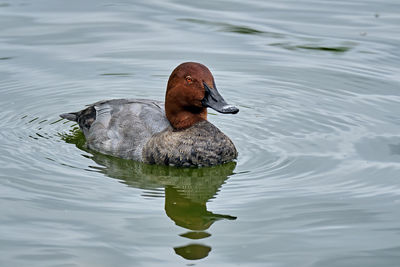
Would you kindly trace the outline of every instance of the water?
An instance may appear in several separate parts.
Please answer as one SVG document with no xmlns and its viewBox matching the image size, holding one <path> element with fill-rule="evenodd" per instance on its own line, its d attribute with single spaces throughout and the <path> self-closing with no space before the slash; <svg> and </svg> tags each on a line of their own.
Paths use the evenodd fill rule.
<svg viewBox="0 0 400 267">
<path fill-rule="evenodd" d="M 211 1 L 191 3 L 176 0 L 162 1 L 99 1 L 1 0 L 0 5 L 0 207 L 0 266 L 293 266 L 398 266 L 400 259 L 400 133 L 399 129 L 400 93 L 400 6 L 397 1 Z M 237 115 L 210 114 L 209 119 L 231 138 L 239 150 L 238 162 L 213 168 L 185 169 L 146 165 L 112 158 L 84 149 L 82 136 L 73 123 L 58 119 L 58 114 L 78 110 L 87 104 L 103 99 L 130 97 L 163 100 L 167 78 L 174 67 L 185 61 L 200 61 L 209 67 L 224 98 L 241 109 Z"/>
</svg>

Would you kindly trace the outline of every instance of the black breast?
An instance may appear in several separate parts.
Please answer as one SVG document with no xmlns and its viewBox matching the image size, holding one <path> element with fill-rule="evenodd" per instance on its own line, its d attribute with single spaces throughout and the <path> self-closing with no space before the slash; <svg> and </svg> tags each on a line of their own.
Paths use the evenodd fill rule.
<svg viewBox="0 0 400 267">
<path fill-rule="evenodd" d="M 142 154 L 144 162 L 154 164 L 181 166 L 187 167 L 192 166 L 211 166 L 220 164 L 234 160 L 237 156 L 237 151 L 231 140 L 215 126 L 207 121 L 202 121 L 187 129 L 181 130 L 176 130 L 171 127 L 153 136 L 144 146 Z"/>
</svg>

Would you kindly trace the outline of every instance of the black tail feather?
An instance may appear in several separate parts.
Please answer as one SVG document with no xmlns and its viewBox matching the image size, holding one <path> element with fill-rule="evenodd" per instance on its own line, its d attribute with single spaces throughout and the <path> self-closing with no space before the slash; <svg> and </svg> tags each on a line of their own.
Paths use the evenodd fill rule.
<svg viewBox="0 0 400 267">
<path fill-rule="evenodd" d="M 62 118 L 72 121 L 77 121 L 78 117 L 77 115 L 79 114 L 75 113 L 65 113 L 60 115 L 58 115 Z"/>
<path fill-rule="evenodd" d="M 96 111 L 93 105 L 92 105 L 83 110 L 77 112 L 65 113 L 60 115 L 60 117 L 68 120 L 77 122 L 79 126 L 84 132 L 84 133 L 88 131 L 90 128 L 92 123 L 95 121 L 96 117 Z"/>
</svg>

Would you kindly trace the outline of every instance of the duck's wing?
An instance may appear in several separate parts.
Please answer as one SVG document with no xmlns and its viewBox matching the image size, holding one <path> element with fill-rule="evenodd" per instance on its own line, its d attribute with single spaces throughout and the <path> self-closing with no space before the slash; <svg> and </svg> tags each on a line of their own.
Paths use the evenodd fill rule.
<svg viewBox="0 0 400 267">
<path fill-rule="evenodd" d="M 142 99 L 116 99 L 112 100 L 100 101 L 88 106 L 87 109 L 74 113 L 61 114 L 63 118 L 75 120 L 83 131 L 87 140 L 88 147 L 103 153 L 113 155 L 119 157 L 137 160 L 141 161 L 141 153 L 143 146 L 148 140 L 154 134 L 162 131 L 170 125 L 165 115 L 164 108 L 164 103 L 159 101 Z"/>
</svg>

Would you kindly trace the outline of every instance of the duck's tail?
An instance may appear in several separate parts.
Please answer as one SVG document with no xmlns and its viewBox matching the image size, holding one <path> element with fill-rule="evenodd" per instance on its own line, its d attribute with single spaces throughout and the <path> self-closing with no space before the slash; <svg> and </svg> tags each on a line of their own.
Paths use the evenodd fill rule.
<svg viewBox="0 0 400 267">
<path fill-rule="evenodd" d="M 64 113 L 59 115 L 60 117 L 68 120 L 77 122 L 78 116 L 78 112 L 74 112 L 70 113 Z"/>
<path fill-rule="evenodd" d="M 59 115 L 62 118 L 72 121 L 77 122 L 80 127 L 83 131 L 85 135 L 90 128 L 92 123 L 95 121 L 96 117 L 96 111 L 93 105 L 92 105 L 83 110 L 76 112 L 66 113 Z"/>
</svg>

